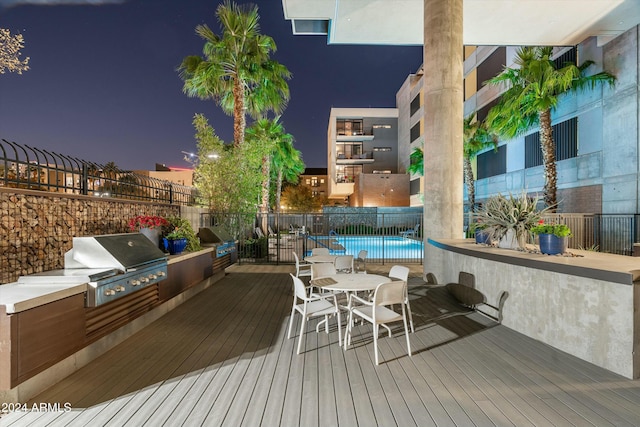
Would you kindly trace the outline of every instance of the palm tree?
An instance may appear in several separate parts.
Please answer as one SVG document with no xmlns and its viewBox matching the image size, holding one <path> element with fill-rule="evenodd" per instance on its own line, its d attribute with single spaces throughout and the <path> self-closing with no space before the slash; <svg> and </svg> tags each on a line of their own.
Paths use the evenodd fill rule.
<svg viewBox="0 0 640 427">
<path fill-rule="evenodd" d="M 274 120 L 265 119 L 261 119 L 255 122 L 246 130 L 247 138 L 253 144 L 260 144 L 263 153 L 262 162 L 262 187 L 261 212 L 268 212 L 269 208 L 269 196 L 271 172 L 272 158 L 277 145 L 283 140 L 289 139 L 290 135 L 286 134 L 278 116 Z"/>
<path fill-rule="evenodd" d="M 276 44 L 271 37 L 260 34 L 258 8 L 254 5 L 237 5 L 231 1 L 226 1 L 216 9 L 216 15 L 222 30 L 222 35 L 218 37 L 206 24 L 196 26 L 196 32 L 205 42 L 203 49 L 203 56 L 189 56 L 184 59 L 178 69 L 184 82 L 183 90 L 188 96 L 203 99 L 214 99 L 224 112 L 234 116 L 234 146 L 243 144 L 246 125 L 246 113 L 256 118 L 268 111 L 279 113 L 285 108 L 289 97 L 289 90 L 287 82 L 291 75 L 287 68 L 270 58 L 270 54 L 276 51 Z"/>
<path fill-rule="evenodd" d="M 423 148 L 417 147 L 410 153 L 410 163 L 408 169 L 407 167 L 407 172 L 411 174 L 416 174 L 420 176 L 424 176 L 424 157 Z M 423 193 L 419 193 L 419 197 L 422 203 L 424 203 Z"/>
<path fill-rule="evenodd" d="M 422 148 L 415 148 L 410 155 L 410 164 L 407 170 L 410 174 L 416 174 L 424 177 L 424 156 Z"/>
<path fill-rule="evenodd" d="M 502 73 L 487 82 L 496 85 L 508 83 L 509 87 L 502 95 L 498 104 L 491 109 L 487 118 L 488 126 L 503 137 L 510 138 L 521 135 L 536 125 L 540 125 L 540 143 L 542 152 L 545 178 L 544 195 L 546 205 L 554 209 L 557 203 L 556 193 L 557 185 L 557 177 L 555 155 L 555 144 L 552 133 L 551 112 L 557 106 L 560 96 L 565 93 L 594 88 L 601 83 L 615 84 L 615 77 L 607 72 L 602 72 L 587 76 L 584 71 L 595 62 L 587 61 L 580 65 L 566 64 L 559 69 L 551 58 L 553 47 L 523 47 L 518 50 L 515 61 L 519 68 L 505 68 Z"/>
<path fill-rule="evenodd" d="M 283 182 L 297 183 L 299 175 L 303 173 L 305 169 L 305 165 L 302 159 L 300 151 L 295 149 L 293 145 L 293 137 L 289 134 L 284 134 L 282 138 L 277 142 L 273 153 L 272 160 L 273 169 L 276 175 L 276 180 L 275 203 L 276 211 L 280 211 L 280 202 Z"/>
<path fill-rule="evenodd" d="M 472 114 L 463 121 L 463 169 L 465 180 L 467 187 L 467 195 L 470 208 L 470 212 L 475 212 L 475 179 L 471 162 L 480 152 L 490 147 L 497 148 L 497 137 L 487 129 L 485 122 L 476 121 L 476 113 Z"/>
</svg>

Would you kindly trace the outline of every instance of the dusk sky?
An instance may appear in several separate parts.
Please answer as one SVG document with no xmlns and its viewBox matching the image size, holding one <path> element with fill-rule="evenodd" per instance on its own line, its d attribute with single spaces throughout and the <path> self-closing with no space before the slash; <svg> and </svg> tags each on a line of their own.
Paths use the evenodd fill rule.
<svg viewBox="0 0 640 427">
<path fill-rule="evenodd" d="M 196 150 L 192 120 L 195 113 L 203 113 L 223 141 L 232 142 L 232 118 L 222 113 L 215 102 L 189 98 L 182 93 L 182 82 L 176 70 L 184 57 L 202 53 L 203 40 L 195 34 L 195 26 L 206 23 L 217 34 L 221 33 L 215 14 L 218 1 L 188 0 L 0 0 L 0 27 L 23 35 L 25 44 L 21 58 L 30 57 L 30 70 L 22 74 L 8 73 L 0 75 L 0 138 L 101 164 L 113 161 L 122 169 L 153 169 L 156 163 L 188 168 L 181 151 L 192 152 Z M 409 74 L 416 72 L 422 61 L 422 47 L 328 45 L 326 36 L 293 36 L 290 21 L 284 20 L 281 0 L 258 0 L 261 32 L 274 38 L 278 49 L 273 57 L 287 67 L 294 76 L 289 82 L 291 99 L 281 120 L 287 132 L 293 135 L 307 167 L 326 167 L 327 126 L 331 107 L 395 107 L 395 94 Z"/>
</svg>

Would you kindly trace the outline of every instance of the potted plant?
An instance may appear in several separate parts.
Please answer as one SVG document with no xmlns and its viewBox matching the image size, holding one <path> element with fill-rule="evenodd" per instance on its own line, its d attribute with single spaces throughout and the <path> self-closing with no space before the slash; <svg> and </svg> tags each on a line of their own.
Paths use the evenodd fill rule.
<svg viewBox="0 0 640 427">
<path fill-rule="evenodd" d="M 490 235 L 486 230 L 486 224 L 479 222 L 474 222 L 469 225 L 467 236 L 475 239 L 475 244 L 484 244 L 491 245 Z"/>
<path fill-rule="evenodd" d="M 165 248 L 172 255 L 180 253 L 186 249 L 188 251 L 195 251 L 200 249 L 199 239 L 196 235 L 189 221 L 180 217 L 174 216 L 167 219 L 169 224 L 166 230 L 163 241 L 165 241 Z"/>
<path fill-rule="evenodd" d="M 531 232 L 538 235 L 540 250 L 543 254 L 553 255 L 565 253 L 568 246 L 568 239 L 571 235 L 571 230 L 566 224 L 547 224 L 541 219 L 538 224 L 531 229 Z"/>
<path fill-rule="evenodd" d="M 530 240 L 531 236 L 531 229 L 539 223 L 541 215 L 549 208 L 539 210 L 537 206 L 541 200 L 538 196 L 531 197 L 524 190 L 518 197 L 510 193 L 508 197 L 499 194 L 488 199 L 481 209 L 475 216 L 477 222 L 481 222 L 485 226 L 484 230 L 488 235 L 489 241 L 498 241 L 498 246 L 504 248 L 523 249 Z"/>
<path fill-rule="evenodd" d="M 169 222 L 164 217 L 149 215 L 138 215 L 138 216 L 131 218 L 128 223 L 130 231 L 138 231 L 145 236 L 159 248 L 160 238 L 162 232 L 162 228 L 168 226 Z"/>
</svg>

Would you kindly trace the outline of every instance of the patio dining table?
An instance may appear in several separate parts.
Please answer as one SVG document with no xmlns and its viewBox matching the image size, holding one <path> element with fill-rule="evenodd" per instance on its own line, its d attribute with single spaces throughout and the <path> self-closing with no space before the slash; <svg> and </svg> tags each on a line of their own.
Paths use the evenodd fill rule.
<svg viewBox="0 0 640 427">
<path fill-rule="evenodd" d="M 311 256 L 305 257 L 304 260 L 305 261 L 309 263 L 334 263 L 338 255 L 313 255 Z"/>
<path fill-rule="evenodd" d="M 347 296 L 348 305 L 342 307 L 348 311 L 351 311 L 351 302 L 350 293 L 357 292 L 374 291 L 378 285 L 392 281 L 394 279 L 386 276 L 371 274 L 334 274 L 336 275 L 325 276 L 310 280 L 311 284 L 326 291 L 337 292 L 344 292 Z"/>
</svg>

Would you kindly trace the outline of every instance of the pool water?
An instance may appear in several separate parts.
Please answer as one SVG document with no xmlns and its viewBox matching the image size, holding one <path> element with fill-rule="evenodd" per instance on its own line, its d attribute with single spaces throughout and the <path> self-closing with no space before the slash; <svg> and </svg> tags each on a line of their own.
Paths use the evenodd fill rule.
<svg viewBox="0 0 640 427">
<path fill-rule="evenodd" d="M 386 259 L 409 259 L 422 260 L 424 251 L 423 242 L 421 241 L 395 236 L 340 236 L 322 237 L 315 237 L 320 245 L 330 239 L 335 243 L 343 246 L 345 251 L 332 250 L 331 254 L 344 254 L 357 256 L 360 250 L 368 250 L 367 258 Z"/>
</svg>

